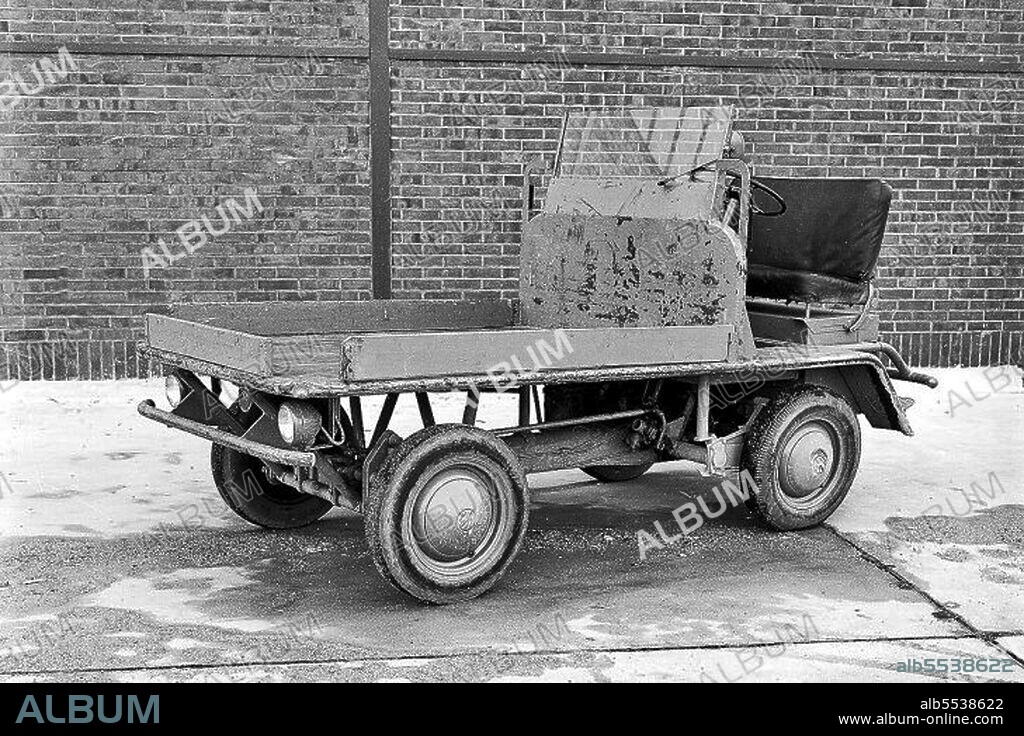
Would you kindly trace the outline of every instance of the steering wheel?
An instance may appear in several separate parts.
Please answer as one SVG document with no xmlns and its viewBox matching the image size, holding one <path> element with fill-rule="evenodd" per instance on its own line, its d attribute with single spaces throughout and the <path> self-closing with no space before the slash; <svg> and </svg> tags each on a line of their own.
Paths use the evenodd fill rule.
<svg viewBox="0 0 1024 736">
<path fill-rule="evenodd" d="M 751 186 L 750 209 L 750 214 L 766 217 L 778 217 L 786 212 L 787 206 L 782 196 L 756 178 L 750 177 Z M 755 191 L 762 191 L 775 202 L 776 208 L 772 210 L 767 210 L 756 204 Z M 738 182 L 739 177 L 733 175 L 733 181 L 728 184 L 729 193 L 738 199 L 741 191 Z"/>
<path fill-rule="evenodd" d="M 778 217 L 785 213 L 787 209 L 786 203 L 782 196 L 756 178 L 751 177 L 750 181 L 751 185 L 751 197 L 750 208 L 751 214 L 758 215 L 765 217 Z M 758 190 L 768 195 L 777 205 L 776 209 L 772 210 L 765 210 L 756 203 L 754 193 Z"/>
</svg>

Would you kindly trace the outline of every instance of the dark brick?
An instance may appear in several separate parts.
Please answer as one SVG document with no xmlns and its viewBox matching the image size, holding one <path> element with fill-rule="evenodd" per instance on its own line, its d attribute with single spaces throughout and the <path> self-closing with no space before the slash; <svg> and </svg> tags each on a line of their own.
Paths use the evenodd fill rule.
<svg viewBox="0 0 1024 736">
<path fill-rule="evenodd" d="M 65 277 L 65 269 L 59 268 L 53 268 L 51 269 L 24 269 L 22 276 L 25 280 L 53 280 Z"/>
</svg>

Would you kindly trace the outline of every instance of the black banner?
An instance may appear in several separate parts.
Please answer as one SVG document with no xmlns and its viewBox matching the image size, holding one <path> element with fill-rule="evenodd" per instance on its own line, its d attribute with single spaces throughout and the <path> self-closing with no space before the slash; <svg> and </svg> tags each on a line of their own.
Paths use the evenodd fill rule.
<svg viewBox="0 0 1024 736">
<path fill-rule="evenodd" d="M 264 733 L 277 726 L 339 729 L 376 728 L 442 729 L 491 728 L 490 724 L 516 727 L 501 703 L 513 703 L 521 719 L 533 721 L 532 728 L 608 729 L 611 710 L 624 728 L 643 730 L 701 728 L 769 727 L 774 731 L 820 729 L 857 731 L 885 727 L 1013 729 L 1020 733 L 1020 687 L 1005 683 L 967 685 L 934 683 L 897 684 L 753 684 L 738 689 L 698 684 L 678 685 L 644 690 L 629 688 L 618 691 L 614 700 L 596 701 L 592 693 L 578 688 L 532 687 L 529 702 L 513 700 L 510 693 L 439 692 L 441 685 L 398 689 L 372 695 L 351 693 L 352 685 L 325 683 L 257 684 L 64 684 L 8 683 L 0 685 L 0 733 L 48 732 L 102 733 L 113 729 L 181 734 L 193 729 L 218 728 L 233 734 L 250 727 Z"/>
</svg>

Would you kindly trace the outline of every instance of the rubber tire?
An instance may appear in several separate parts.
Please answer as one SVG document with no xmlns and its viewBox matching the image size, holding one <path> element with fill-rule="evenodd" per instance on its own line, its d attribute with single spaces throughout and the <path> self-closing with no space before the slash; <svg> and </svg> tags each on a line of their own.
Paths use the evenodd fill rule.
<svg viewBox="0 0 1024 736">
<path fill-rule="evenodd" d="M 581 468 L 584 472 L 599 481 L 606 482 L 621 482 L 631 480 L 641 476 L 652 467 L 652 463 L 636 465 L 619 465 L 597 466 L 589 466 Z"/>
<path fill-rule="evenodd" d="M 365 534 L 374 564 L 381 576 L 395 588 L 423 602 L 438 605 L 450 604 L 475 598 L 494 586 L 514 560 L 522 544 L 528 524 L 529 508 L 529 491 L 525 473 L 517 457 L 505 443 L 484 430 L 459 424 L 442 424 L 423 429 L 405 439 L 394 449 L 380 469 L 370 481 L 368 498 L 364 499 Z M 451 587 L 430 579 L 414 567 L 404 550 L 407 530 L 401 528 L 405 502 L 424 469 L 452 452 L 480 452 L 499 465 L 508 476 L 513 494 L 514 515 L 511 537 L 499 560 L 482 575 L 465 585 Z"/>
<path fill-rule="evenodd" d="M 861 435 L 857 414 L 846 400 L 827 388 L 818 386 L 802 386 L 779 393 L 762 411 L 746 439 L 743 455 L 743 468 L 750 472 L 759 490 L 747 500 L 747 506 L 761 522 L 776 530 L 787 531 L 807 528 L 819 525 L 839 507 L 848 493 L 856 474 L 861 454 Z M 834 476 L 826 486 L 827 490 L 811 509 L 797 510 L 790 505 L 778 482 L 779 452 L 791 428 L 807 420 L 817 420 L 830 424 L 838 440 L 840 457 Z"/>
<path fill-rule="evenodd" d="M 214 444 L 211 449 L 211 464 L 213 479 L 219 493 L 227 506 L 243 519 L 255 525 L 270 529 L 292 529 L 306 526 L 320 519 L 334 506 L 326 500 L 300 492 L 289 486 L 271 481 L 263 472 L 261 460 L 222 446 Z"/>
</svg>

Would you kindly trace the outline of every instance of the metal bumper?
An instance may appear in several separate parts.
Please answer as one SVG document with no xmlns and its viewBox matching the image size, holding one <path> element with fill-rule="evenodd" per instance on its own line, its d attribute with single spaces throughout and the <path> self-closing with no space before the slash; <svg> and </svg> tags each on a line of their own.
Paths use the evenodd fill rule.
<svg viewBox="0 0 1024 736">
<path fill-rule="evenodd" d="M 309 452 L 283 449 L 240 437 L 222 429 L 176 415 L 170 412 L 157 408 L 152 400 L 147 399 L 138 404 L 138 412 L 143 416 L 173 428 L 179 429 L 217 444 L 260 459 L 288 466 L 312 468 L 316 463 L 316 454 Z"/>
<path fill-rule="evenodd" d="M 865 343 L 858 343 L 847 346 L 851 349 L 874 354 L 883 354 L 890 359 L 894 367 L 887 368 L 887 372 L 890 377 L 897 380 L 922 384 L 935 389 L 938 385 L 938 380 L 932 376 L 911 370 L 905 361 L 894 346 L 883 342 L 867 342 Z"/>
</svg>

